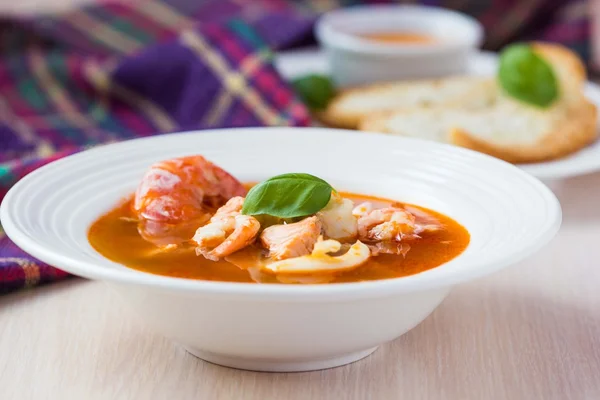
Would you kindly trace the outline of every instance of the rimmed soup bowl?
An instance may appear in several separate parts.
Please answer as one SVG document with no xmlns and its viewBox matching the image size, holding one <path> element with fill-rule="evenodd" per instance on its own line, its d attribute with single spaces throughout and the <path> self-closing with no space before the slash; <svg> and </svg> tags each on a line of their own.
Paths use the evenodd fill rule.
<svg viewBox="0 0 600 400">
<path fill-rule="evenodd" d="M 12 188 L 3 201 L 0 216 L 5 232 L 17 245 L 38 259 L 76 275 L 106 282 L 146 324 L 202 359 L 225 366 L 262 371 L 307 371 L 338 366 L 358 360 L 372 353 L 377 347 L 402 335 L 423 321 L 444 299 L 455 285 L 481 277 L 522 260 L 538 251 L 556 234 L 561 222 L 561 208 L 556 198 L 547 187 L 517 167 L 482 154 L 448 145 L 376 134 L 317 128 L 247 128 L 169 134 L 102 146 L 56 161 L 29 174 Z M 86 236 L 91 223 L 133 192 L 148 166 L 159 160 L 200 153 L 242 181 L 258 181 L 284 172 L 306 172 L 322 177 L 339 190 L 385 197 L 426 207 L 447 215 L 462 224 L 470 233 L 470 243 L 461 255 L 438 267 L 406 277 L 374 281 L 330 284 L 259 284 L 206 281 L 161 276 L 134 270 L 108 260 L 93 249 Z"/>
</svg>

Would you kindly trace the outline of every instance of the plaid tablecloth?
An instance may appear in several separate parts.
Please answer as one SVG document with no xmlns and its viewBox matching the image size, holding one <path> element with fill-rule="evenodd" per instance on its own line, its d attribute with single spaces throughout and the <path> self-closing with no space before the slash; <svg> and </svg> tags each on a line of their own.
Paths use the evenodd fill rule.
<svg viewBox="0 0 600 400">
<path fill-rule="evenodd" d="M 58 15 L 43 15 L 0 20 L 0 201 L 12 185 L 29 172 L 53 160 L 95 145 L 137 137 L 193 129 L 245 126 L 307 126 L 310 115 L 289 86 L 275 71 L 271 61 L 275 51 L 313 43 L 312 26 L 319 14 L 334 7 L 354 5 L 360 1 L 202 0 L 146 0 L 97 4 Z M 463 11 L 478 18 L 486 28 L 485 48 L 495 50 L 514 40 L 540 39 L 560 42 L 574 49 L 585 59 L 589 59 L 589 20 L 585 1 L 561 0 L 544 1 L 534 0 L 422 0 L 423 4 L 443 6 Z M 0 226 L 0 294 L 66 278 L 68 274 L 28 256 L 7 239 Z"/>
</svg>

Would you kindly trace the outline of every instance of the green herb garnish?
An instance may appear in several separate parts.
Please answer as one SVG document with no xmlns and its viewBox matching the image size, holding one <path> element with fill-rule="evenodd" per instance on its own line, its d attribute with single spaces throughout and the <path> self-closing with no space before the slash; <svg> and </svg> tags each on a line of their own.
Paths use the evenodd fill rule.
<svg viewBox="0 0 600 400">
<path fill-rule="evenodd" d="M 292 218 L 312 215 L 324 208 L 330 200 L 333 189 L 331 185 L 325 181 L 312 175 L 303 173 L 289 173 L 276 176 L 262 182 L 251 188 L 245 199 L 242 211 L 244 215 L 268 215 L 281 218 Z"/>
<path fill-rule="evenodd" d="M 310 109 L 317 110 L 322 110 L 326 107 L 335 94 L 335 88 L 333 83 L 327 76 L 315 74 L 308 75 L 298 78 L 292 81 L 292 84 L 296 92 L 301 99 Z"/>
<path fill-rule="evenodd" d="M 559 92 L 557 80 L 551 65 L 541 57 L 533 51 L 531 46 L 524 44 L 515 44 L 509 46 L 503 50 L 500 56 L 500 62 L 498 74 L 498 79 L 501 86 L 509 95 L 521 101 L 543 108 L 550 106 L 557 99 Z"/>
</svg>

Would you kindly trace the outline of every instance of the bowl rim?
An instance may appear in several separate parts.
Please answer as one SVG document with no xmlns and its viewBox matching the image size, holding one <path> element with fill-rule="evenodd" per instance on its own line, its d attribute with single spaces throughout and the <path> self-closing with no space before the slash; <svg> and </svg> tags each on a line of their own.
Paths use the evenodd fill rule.
<svg viewBox="0 0 600 400">
<path fill-rule="evenodd" d="M 474 18 L 462 12 L 435 6 L 407 4 L 374 4 L 372 5 L 356 5 L 332 10 L 324 13 L 317 21 L 314 28 L 314 33 L 318 41 L 325 46 L 349 52 L 375 56 L 429 56 L 435 54 L 451 54 L 467 48 L 477 48 L 483 43 L 484 31 L 482 24 Z M 342 19 L 346 16 L 356 13 L 365 18 L 369 18 L 369 14 L 383 12 L 387 13 L 410 12 L 420 13 L 423 19 L 433 16 L 452 19 L 457 23 L 462 24 L 469 33 L 460 40 L 449 42 L 440 42 L 424 45 L 405 45 L 383 44 L 363 39 L 354 35 L 340 31 L 330 24 L 332 19 Z"/>
<path fill-rule="evenodd" d="M 258 296 L 260 300 L 273 299 L 280 301 L 339 301 L 363 298 L 383 297 L 402 293 L 417 292 L 448 287 L 493 273 L 502 268 L 522 260 L 535 253 L 553 239 L 561 226 L 562 214 L 560 203 L 552 191 L 538 179 L 514 165 L 482 153 L 448 144 L 413 138 L 396 137 L 374 132 L 355 132 L 339 129 L 304 127 L 262 127 L 258 128 L 237 128 L 187 131 L 133 139 L 98 146 L 54 161 L 35 170 L 20 180 L 9 190 L 0 206 L 0 220 L 7 236 L 18 246 L 30 255 L 71 274 L 91 279 L 141 286 L 162 290 L 209 295 L 223 295 L 229 298 L 239 297 Z M 263 284 L 196 280 L 158 275 L 128 268 L 118 269 L 105 268 L 94 262 L 60 254 L 48 248 L 17 228 L 10 214 L 12 198 L 22 189 L 27 187 L 28 182 L 52 167 L 78 159 L 82 159 L 143 141 L 152 141 L 160 138 L 194 134 L 207 135 L 220 135 L 237 132 L 242 135 L 252 135 L 253 131 L 266 131 L 284 130 L 289 134 L 306 135 L 307 129 L 319 135 L 327 134 L 345 136 L 377 137 L 381 140 L 412 142 L 417 142 L 422 145 L 457 153 L 473 158 L 478 158 L 487 163 L 493 163 L 519 176 L 538 191 L 548 206 L 550 220 L 545 231 L 540 232 L 529 244 L 492 262 L 488 261 L 450 274 L 439 273 L 423 280 L 420 273 L 398 278 L 345 283 L 288 285 L 284 284 Z"/>
</svg>

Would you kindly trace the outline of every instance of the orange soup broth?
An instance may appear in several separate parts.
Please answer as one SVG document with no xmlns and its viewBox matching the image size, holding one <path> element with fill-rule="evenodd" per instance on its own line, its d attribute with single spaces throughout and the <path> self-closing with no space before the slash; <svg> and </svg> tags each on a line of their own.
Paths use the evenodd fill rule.
<svg viewBox="0 0 600 400">
<path fill-rule="evenodd" d="M 138 232 L 134 214 L 131 210 L 131 199 L 125 201 L 95 221 L 90 228 L 88 238 L 91 244 L 100 254 L 113 261 L 133 269 L 159 275 L 200 280 L 257 283 L 252 278 L 250 272 L 224 260 L 215 262 L 196 255 L 193 246 L 182 246 L 174 250 L 162 250 L 142 238 Z M 406 256 L 385 254 L 370 258 L 367 262 L 356 269 L 335 274 L 325 281 L 332 283 L 365 281 L 404 277 L 434 268 L 454 258 L 464 251 L 470 240 L 469 232 L 454 220 L 434 211 L 413 205 L 438 219 L 445 228 L 437 232 L 423 233 L 421 239 L 408 242 L 411 247 Z M 385 199 L 348 193 L 340 193 L 345 197 L 351 199 L 356 204 L 366 201 L 372 202 L 375 207 L 384 207 L 397 202 Z M 269 272 L 259 272 L 261 283 L 281 283 Z M 237 252 L 238 256 L 245 251 L 253 257 L 258 257 L 259 250 L 248 249 Z"/>
<path fill-rule="evenodd" d="M 439 41 L 435 36 L 422 34 L 405 32 L 380 32 L 376 33 L 359 34 L 360 37 L 367 40 L 377 42 L 388 44 L 410 45 L 431 44 Z"/>
</svg>

